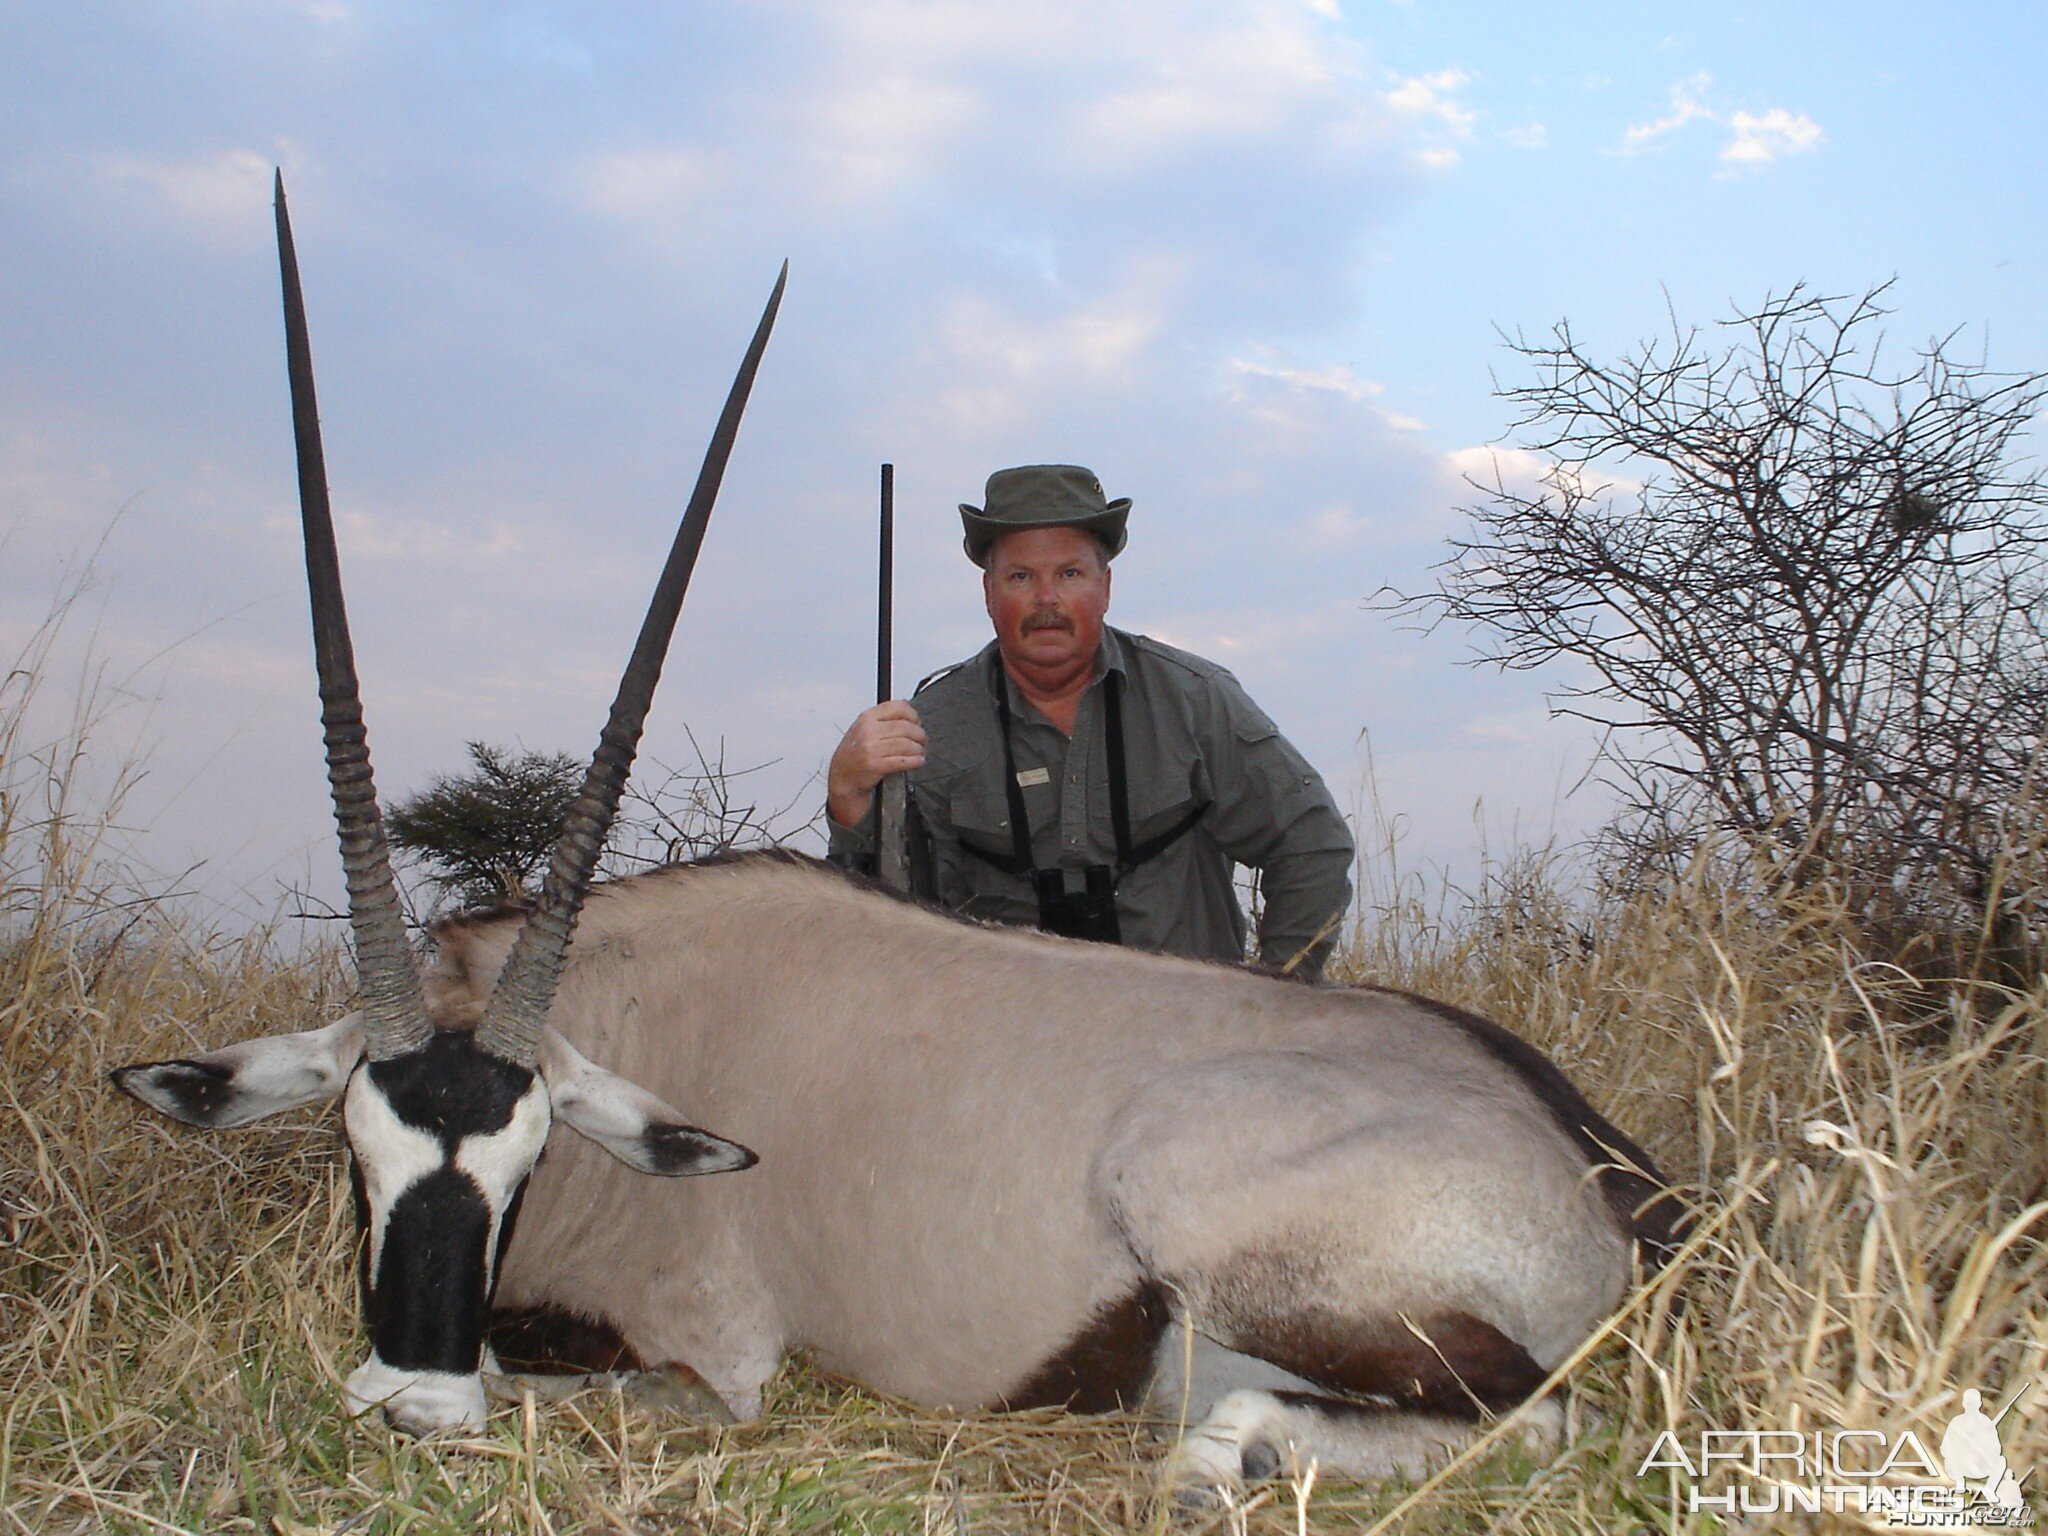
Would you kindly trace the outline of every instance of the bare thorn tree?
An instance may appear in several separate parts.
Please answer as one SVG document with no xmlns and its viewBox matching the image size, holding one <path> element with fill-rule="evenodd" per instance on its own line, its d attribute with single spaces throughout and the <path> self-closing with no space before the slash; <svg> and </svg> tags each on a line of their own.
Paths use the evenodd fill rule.
<svg viewBox="0 0 2048 1536">
<path fill-rule="evenodd" d="M 1857 297 L 1821 297 L 1799 286 L 1706 332 L 1683 328 L 1610 362 L 1591 356 L 1562 322 L 1545 338 L 1508 340 L 1535 380 L 1501 391 L 1518 409 L 1515 439 L 1548 462 L 1537 483 L 1518 486 L 1497 471 L 1430 593 L 1394 596 L 1397 607 L 1477 628 L 1484 660 L 1510 670 L 1576 662 L 1582 678 L 1553 693 L 1553 708 L 1601 724 L 1628 811 L 1619 825 L 1631 855 L 1684 855 L 1702 830 L 1735 831 L 1768 850 L 1785 880 L 1850 879 L 1867 911 L 1903 927 L 1954 924 L 1994 893 L 2008 817 L 2025 796 L 2048 705 L 2043 484 L 2017 448 L 2048 391 L 2048 375 L 2000 373 L 1956 356 L 1954 334 L 1895 361 L 1883 356 L 1884 286 Z"/>
<path fill-rule="evenodd" d="M 798 820 L 798 809 L 818 800 L 815 781 L 805 781 L 778 807 L 744 794 L 743 782 L 775 765 L 775 759 L 739 768 L 728 768 L 724 741 L 720 741 L 713 756 L 686 727 L 686 734 L 697 767 L 680 770 L 652 760 L 642 778 L 651 786 L 643 791 L 629 785 L 621 815 L 620 864 L 631 869 L 719 856 L 754 848 L 782 846 L 806 830 L 821 812 L 810 810 L 810 820 Z"/>
</svg>

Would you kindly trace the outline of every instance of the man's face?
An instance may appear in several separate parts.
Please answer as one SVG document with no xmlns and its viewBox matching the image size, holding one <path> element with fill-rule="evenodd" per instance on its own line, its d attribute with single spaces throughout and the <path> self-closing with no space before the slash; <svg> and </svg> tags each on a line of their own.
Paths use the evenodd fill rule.
<svg viewBox="0 0 2048 1536">
<path fill-rule="evenodd" d="M 1096 654 L 1110 597 L 1111 573 L 1095 537 L 1075 527 L 1057 526 L 1022 530 L 1001 536 L 992 548 L 983 576 L 986 607 L 1005 661 L 1037 669 L 1064 669 Z"/>
</svg>

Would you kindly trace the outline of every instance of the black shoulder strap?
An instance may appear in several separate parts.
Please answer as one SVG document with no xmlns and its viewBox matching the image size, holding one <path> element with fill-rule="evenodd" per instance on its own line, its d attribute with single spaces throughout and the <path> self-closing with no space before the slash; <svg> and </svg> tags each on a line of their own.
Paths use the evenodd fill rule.
<svg viewBox="0 0 2048 1536">
<path fill-rule="evenodd" d="M 1128 799 L 1127 768 L 1121 704 L 1122 675 L 1112 670 L 1104 677 L 1104 702 L 1111 819 L 1117 858 L 1114 873 L 1115 881 L 1159 855 L 1201 821 L 1211 803 L 1203 800 L 1169 828 L 1137 845 L 1132 844 Z M 991 668 L 990 683 L 1004 753 L 1004 784 L 1012 836 L 1012 853 L 1006 856 L 980 847 L 962 838 L 961 849 L 995 868 L 1019 878 L 1030 879 L 1034 871 L 1030 845 L 1028 814 L 1018 780 L 1012 741 L 1012 717 L 1000 660 Z"/>
</svg>

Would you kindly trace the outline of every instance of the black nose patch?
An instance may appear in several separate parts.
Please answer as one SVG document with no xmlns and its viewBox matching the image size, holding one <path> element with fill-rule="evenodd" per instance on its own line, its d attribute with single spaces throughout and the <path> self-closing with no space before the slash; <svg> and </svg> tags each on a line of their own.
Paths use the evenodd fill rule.
<svg viewBox="0 0 2048 1536">
<path fill-rule="evenodd" d="M 486 1254 L 492 1215 L 482 1190 L 465 1173 L 446 1165 L 409 1186 L 394 1204 L 387 1221 L 366 1317 L 377 1356 L 392 1368 L 465 1373 L 476 1370 L 486 1322 Z"/>
</svg>

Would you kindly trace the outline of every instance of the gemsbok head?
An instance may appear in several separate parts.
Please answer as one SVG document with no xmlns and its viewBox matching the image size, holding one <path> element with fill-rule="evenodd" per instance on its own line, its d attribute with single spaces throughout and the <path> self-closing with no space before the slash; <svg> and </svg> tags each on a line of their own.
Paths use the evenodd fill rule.
<svg viewBox="0 0 2048 1536">
<path fill-rule="evenodd" d="M 362 1008 L 322 1029 L 247 1042 L 197 1057 L 124 1067 L 111 1075 L 119 1088 L 181 1121 L 226 1128 L 340 1095 L 365 1234 L 361 1277 L 371 1353 L 345 1384 L 354 1411 L 380 1406 L 394 1425 L 413 1434 L 481 1424 L 486 1315 L 528 1176 L 557 1118 L 635 1171 L 669 1177 L 745 1169 L 756 1160 L 748 1149 L 692 1126 L 663 1100 L 586 1059 L 546 1024 L 564 958 L 630 770 L 648 708 L 748 395 L 783 293 L 787 264 L 779 275 L 728 397 L 597 748 L 554 851 L 543 888 L 481 1013 L 442 1019 L 430 1005 L 403 921 L 373 783 L 328 498 L 304 305 L 280 173 L 275 205 L 305 549 L 327 759 L 346 880 Z"/>
</svg>

